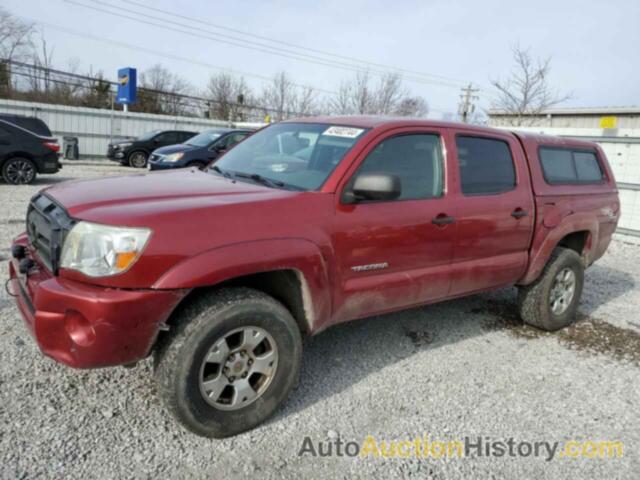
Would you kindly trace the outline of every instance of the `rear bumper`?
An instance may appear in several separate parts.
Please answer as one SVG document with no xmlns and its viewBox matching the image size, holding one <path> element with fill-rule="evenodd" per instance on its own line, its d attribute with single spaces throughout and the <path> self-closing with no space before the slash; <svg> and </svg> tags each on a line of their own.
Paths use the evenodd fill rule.
<svg viewBox="0 0 640 480">
<path fill-rule="evenodd" d="M 57 173 L 62 167 L 57 153 L 52 153 L 41 157 L 37 163 L 38 173 L 49 174 Z"/>
<path fill-rule="evenodd" d="M 32 335 L 43 353 L 62 363 L 75 368 L 94 368 L 132 363 L 147 356 L 158 334 L 161 324 L 165 322 L 175 307 L 186 294 L 187 290 L 124 290 L 94 286 L 53 276 L 41 265 L 27 276 L 19 274 L 17 259 L 9 263 L 10 287 L 22 316 Z"/>
</svg>

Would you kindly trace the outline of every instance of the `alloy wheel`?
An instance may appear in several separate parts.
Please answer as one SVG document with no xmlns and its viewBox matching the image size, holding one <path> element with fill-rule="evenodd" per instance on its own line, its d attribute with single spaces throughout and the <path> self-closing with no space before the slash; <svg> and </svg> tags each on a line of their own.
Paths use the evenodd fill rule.
<svg viewBox="0 0 640 480">
<path fill-rule="evenodd" d="M 10 160 L 5 169 L 5 177 L 8 182 L 14 184 L 27 184 L 32 182 L 36 174 L 33 163 L 25 159 L 16 159 Z"/>
<path fill-rule="evenodd" d="M 557 316 L 561 315 L 567 311 L 574 297 L 576 286 L 576 276 L 572 269 L 568 268 L 564 268 L 555 276 L 550 293 L 550 307 L 553 314 Z"/>
<path fill-rule="evenodd" d="M 276 372 L 278 361 L 278 352 L 276 343 L 268 332 L 261 328 L 252 326 L 236 328 L 229 332 L 216 341 L 206 354 L 200 369 L 199 382 L 200 390 L 205 400 L 213 407 L 222 410 L 235 410 L 245 407 L 259 398 L 266 391 Z"/>
</svg>

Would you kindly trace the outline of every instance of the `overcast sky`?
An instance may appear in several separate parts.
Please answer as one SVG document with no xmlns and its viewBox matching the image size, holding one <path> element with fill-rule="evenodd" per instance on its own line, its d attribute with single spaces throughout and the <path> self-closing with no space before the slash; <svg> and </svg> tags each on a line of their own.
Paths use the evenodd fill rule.
<svg viewBox="0 0 640 480">
<path fill-rule="evenodd" d="M 146 19 L 164 16 L 145 7 L 167 10 L 198 19 L 208 25 L 174 17 L 173 21 L 192 26 L 188 29 L 198 35 L 211 36 L 207 31 L 261 43 L 268 41 L 215 28 L 221 26 L 333 54 L 421 73 L 420 82 L 404 80 L 411 91 L 425 97 L 433 111 L 432 117 L 440 118 L 443 111 L 456 111 L 462 81 L 472 82 L 481 87 L 481 105 L 488 106 L 491 98 L 489 79 L 507 76 L 512 68 L 510 46 L 516 43 L 530 48 L 536 57 L 552 57 L 551 84 L 560 91 L 574 93 L 565 106 L 627 106 L 640 104 L 640 0 L 619 1 L 587 0 L 578 1 L 542 0 L 523 2 L 491 0 L 474 1 L 434 0 L 326 0 L 322 1 L 216 0 L 132 0 L 138 5 L 122 0 L 72 0 L 99 8 L 110 9 L 109 5 L 146 12 Z M 142 70 L 160 61 L 201 89 L 216 66 L 254 75 L 245 77 L 256 91 L 265 82 L 258 77 L 268 77 L 280 70 L 288 71 L 296 82 L 334 92 L 342 79 L 354 75 L 350 71 L 262 52 L 116 17 L 60 0 L 2 0 L 2 4 L 13 13 L 29 20 L 48 24 L 41 27 L 48 44 L 55 47 L 54 64 L 64 69 L 72 58 L 80 62 L 80 70 L 99 69 L 115 80 L 117 67 L 132 66 Z M 63 27 L 105 39 L 141 47 L 143 51 L 72 34 L 55 27 Z M 324 56 L 325 61 L 350 62 L 344 59 Z M 293 47 L 271 43 L 270 46 L 293 51 Z M 120 10 L 122 14 L 144 19 L 141 15 Z M 307 50 L 295 50 L 306 55 L 321 55 Z"/>
</svg>

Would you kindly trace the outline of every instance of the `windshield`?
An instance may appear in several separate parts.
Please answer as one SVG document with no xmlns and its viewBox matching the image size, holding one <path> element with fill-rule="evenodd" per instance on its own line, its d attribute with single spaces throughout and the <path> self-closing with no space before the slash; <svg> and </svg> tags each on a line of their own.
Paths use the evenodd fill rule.
<svg viewBox="0 0 640 480">
<path fill-rule="evenodd" d="M 193 146 L 201 147 L 205 147 L 209 146 L 212 142 L 221 136 L 220 132 L 207 131 L 209 132 L 203 132 L 195 136 L 188 139 L 186 143 Z"/>
<path fill-rule="evenodd" d="M 152 139 L 155 136 L 161 132 L 161 130 L 155 130 L 148 132 L 138 137 L 137 140 L 145 141 L 148 140 Z"/>
<path fill-rule="evenodd" d="M 226 174 L 246 178 L 251 175 L 255 181 L 260 177 L 274 181 L 270 184 L 300 190 L 314 190 L 319 188 L 342 159 L 366 130 L 366 129 L 325 124 L 287 123 L 279 123 L 268 127 L 252 135 L 224 155 L 211 170 L 216 174 Z"/>
</svg>

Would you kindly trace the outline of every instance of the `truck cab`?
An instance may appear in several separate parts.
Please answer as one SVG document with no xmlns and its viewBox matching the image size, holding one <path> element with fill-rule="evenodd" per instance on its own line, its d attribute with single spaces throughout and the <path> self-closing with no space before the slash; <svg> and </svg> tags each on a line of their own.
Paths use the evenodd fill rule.
<svg viewBox="0 0 640 480">
<path fill-rule="evenodd" d="M 159 389 L 170 411 L 189 429 L 203 436 L 227 436 L 252 428 L 272 414 L 294 385 L 302 352 L 301 339 L 337 323 L 515 285 L 523 321 L 550 332 L 569 325 L 576 316 L 586 268 L 606 252 L 620 215 L 616 183 L 602 150 L 593 143 L 453 123 L 368 117 L 317 117 L 277 123 L 259 131 L 219 158 L 207 171 L 184 169 L 58 185 L 42 191 L 32 200 L 27 213 L 27 231 L 15 240 L 10 264 L 11 288 L 24 318 L 44 354 L 73 367 L 88 368 L 128 364 L 154 354 Z"/>
</svg>

